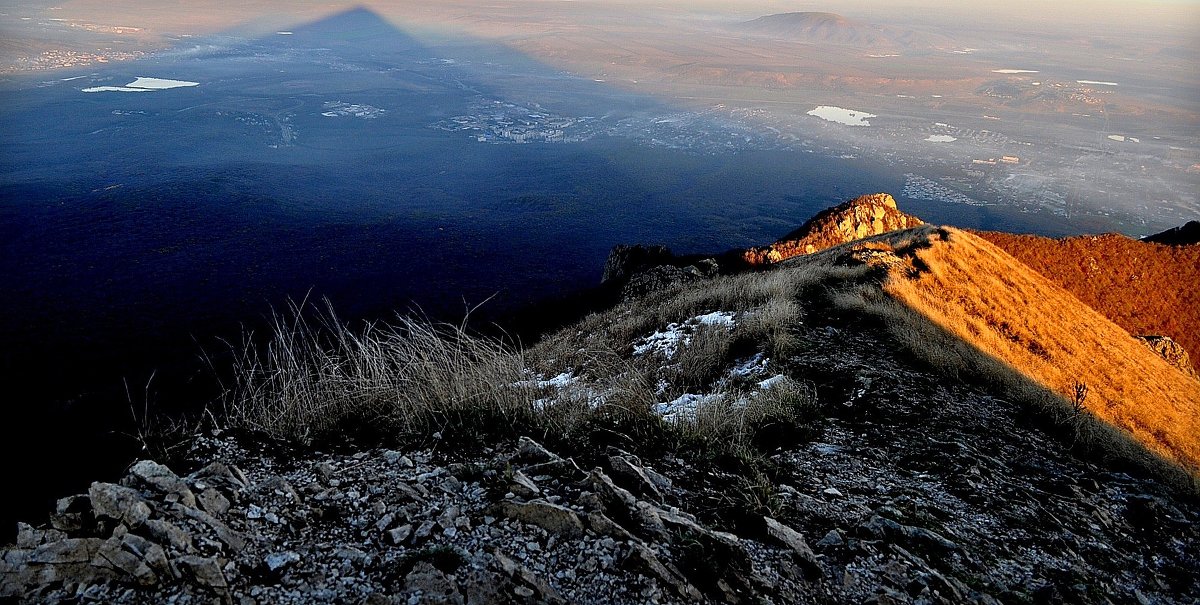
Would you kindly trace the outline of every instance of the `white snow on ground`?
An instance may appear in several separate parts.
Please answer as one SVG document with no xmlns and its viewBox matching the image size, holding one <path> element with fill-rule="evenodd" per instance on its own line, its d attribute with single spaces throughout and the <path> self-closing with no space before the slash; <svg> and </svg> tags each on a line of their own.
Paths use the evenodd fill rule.
<svg viewBox="0 0 1200 605">
<path fill-rule="evenodd" d="M 947 135 L 931 135 L 924 140 L 930 142 L 940 143 L 953 142 L 957 140 L 957 138 L 953 136 Z"/>
<path fill-rule="evenodd" d="M 1107 138 L 1114 141 L 1123 142 L 1127 139 L 1125 137 L 1121 135 L 1108 135 L 1108 137 Z"/>
<path fill-rule="evenodd" d="M 199 86 L 198 82 L 175 80 L 147 77 L 138 77 L 134 81 L 122 86 L 105 86 L 93 87 L 82 89 L 82 92 L 88 93 L 105 92 L 145 92 L 170 89 L 175 88 Z"/>
<path fill-rule="evenodd" d="M 107 86 L 101 86 L 97 87 L 91 87 L 83 89 L 81 91 L 87 93 L 106 92 L 151 92 L 154 90 L 152 89 L 121 87 Z"/>
<path fill-rule="evenodd" d="M 871 126 L 867 119 L 878 117 L 876 115 L 860 111 L 833 106 L 819 106 L 807 113 L 807 115 L 818 117 L 824 120 L 851 126 Z"/>
<path fill-rule="evenodd" d="M 156 78 L 150 77 L 138 77 L 132 82 L 126 85 L 128 87 L 144 89 L 151 89 L 155 90 L 199 86 L 198 82 Z"/>
<path fill-rule="evenodd" d="M 670 421 L 694 418 L 697 410 L 700 406 L 720 400 L 721 395 L 716 394 L 700 395 L 688 393 L 670 402 L 656 404 L 654 410 L 666 420 Z"/>
<path fill-rule="evenodd" d="M 732 328 L 735 324 L 735 313 L 718 311 L 694 317 L 680 323 L 671 323 L 663 330 L 657 331 L 634 344 L 634 356 L 640 356 L 659 351 L 668 359 L 672 359 L 678 351 L 680 346 L 685 346 L 690 343 L 692 333 L 701 325 L 716 325 Z"/>
<path fill-rule="evenodd" d="M 1036 70 L 1014 69 L 997 69 L 992 71 L 992 73 L 1003 74 L 1022 74 L 1041 73 Z"/>
<path fill-rule="evenodd" d="M 1078 80 L 1075 82 L 1082 84 L 1096 85 L 1105 86 L 1119 86 L 1119 84 L 1114 82 L 1099 81 L 1085 80 Z"/>
<path fill-rule="evenodd" d="M 769 360 L 761 352 L 752 357 L 736 364 L 730 371 L 730 376 L 734 378 L 740 378 L 747 377 L 765 372 Z"/>
<path fill-rule="evenodd" d="M 539 380 L 536 385 L 540 388 L 545 388 L 549 387 L 558 388 L 564 388 L 572 384 L 576 379 L 571 372 L 567 371 L 547 380 Z"/>
</svg>

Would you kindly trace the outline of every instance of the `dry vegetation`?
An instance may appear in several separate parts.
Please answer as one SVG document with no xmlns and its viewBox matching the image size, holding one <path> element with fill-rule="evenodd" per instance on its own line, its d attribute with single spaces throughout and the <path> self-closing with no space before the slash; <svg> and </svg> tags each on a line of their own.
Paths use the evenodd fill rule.
<svg viewBox="0 0 1200 605">
<path fill-rule="evenodd" d="M 270 344 L 246 350 L 227 400 L 233 423 L 295 440 L 334 439 L 365 425 L 385 435 L 473 432 L 506 437 L 518 431 L 571 445 L 656 441 L 663 447 L 722 456 L 756 450 L 768 436 L 803 435 L 820 414 L 813 391 L 789 366 L 804 355 L 804 322 L 811 311 L 877 319 L 901 346 L 948 376 L 985 383 L 1005 396 L 1028 405 L 1031 416 L 1095 456 L 1134 463 L 1169 479 L 1191 481 L 1200 460 L 1200 382 L 1183 375 L 1111 322 L 1002 250 L 969 233 L 927 226 L 871 238 L 791 260 L 770 270 L 733 275 L 659 291 L 590 316 L 530 347 L 469 334 L 462 326 L 443 326 L 405 318 L 352 332 L 327 314 L 323 321 L 280 320 Z M 655 350 L 635 354 L 636 346 L 672 324 L 684 335 L 672 353 Z M 664 421 L 653 408 L 686 395 L 703 396 L 695 410 Z M 741 376 L 730 369 L 758 358 L 764 365 L 756 376 Z M 733 321 L 708 325 L 695 319 L 719 311 Z M 762 377 L 788 375 L 764 390 Z M 1087 385 L 1087 396 L 1077 397 L 1075 386 Z"/>
<path fill-rule="evenodd" d="M 832 252 L 856 256 L 887 271 L 882 290 L 866 285 L 838 295 L 842 304 L 885 318 L 889 330 L 905 345 L 936 367 L 952 374 L 982 376 L 1010 394 L 1037 404 L 1060 416 L 1078 416 L 1073 407 L 1076 383 L 1088 386 L 1081 406 L 1119 431 L 1100 425 L 1079 425 L 1078 436 L 1101 443 L 1106 451 L 1126 457 L 1140 456 L 1123 435 L 1127 434 L 1152 451 L 1191 470 L 1193 476 L 1200 467 L 1200 382 L 1185 376 L 1132 338 L 1128 333 L 1054 283 L 981 238 L 959 230 L 922 228 L 873 238 L 867 242 Z"/>
<path fill-rule="evenodd" d="M 1073 237 L 1059 240 L 1029 235 L 1018 235 L 994 232 L 978 232 L 978 236 L 989 241 L 1043 275 L 1133 335 L 1167 335 L 1184 347 L 1194 358 L 1200 354 L 1200 287 L 1200 245 L 1172 246 L 1140 242 L 1117 234 Z"/>
</svg>

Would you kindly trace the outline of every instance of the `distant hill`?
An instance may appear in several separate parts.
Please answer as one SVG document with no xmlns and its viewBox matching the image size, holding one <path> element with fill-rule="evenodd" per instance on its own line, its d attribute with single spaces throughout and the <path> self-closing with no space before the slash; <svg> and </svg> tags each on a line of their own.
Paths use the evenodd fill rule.
<svg viewBox="0 0 1200 605">
<path fill-rule="evenodd" d="M 1133 335 L 1166 335 L 1178 342 L 1195 358 L 1200 352 L 1200 291 L 1196 286 L 1200 281 L 1200 244 L 1172 246 L 1135 240 L 1118 234 L 1074 237 L 1059 239 L 995 232 L 976 232 L 979 236 L 991 242 L 1101 313 Z M 1152 238 L 1172 239 L 1167 231 Z"/>
<path fill-rule="evenodd" d="M 1183 225 L 1155 234 L 1143 237 L 1141 241 L 1150 243 L 1154 243 L 1177 246 L 1184 245 L 1200 244 L 1200 221 L 1191 221 Z"/>
<path fill-rule="evenodd" d="M 945 37 L 928 35 L 910 30 L 858 21 L 837 14 L 825 12 L 791 12 L 764 16 L 738 25 L 738 29 L 746 33 L 814 44 L 842 45 L 876 49 L 896 49 L 914 47 L 930 47 L 949 42 Z"/>
</svg>

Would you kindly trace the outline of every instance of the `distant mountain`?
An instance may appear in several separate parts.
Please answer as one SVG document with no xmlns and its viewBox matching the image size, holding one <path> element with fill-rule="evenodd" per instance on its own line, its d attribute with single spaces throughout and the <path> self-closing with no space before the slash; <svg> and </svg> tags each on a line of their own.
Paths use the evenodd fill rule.
<svg viewBox="0 0 1200 605">
<path fill-rule="evenodd" d="M 800 227 L 769 246 L 750 248 L 744 252 L 743 257 L 750 265 L 760 265 L 778 262 L 795 256 L 813 253 L 832 246 L 899 229 L 905 229 L 924 224 L 920 219 L 900 211 L 891 195 L 881 193 L 863 196 L 820 212 Z"/>
<path fill-rule="evenodd" d="M 1072 237 L 1060 239 L 995 232 L 976 233 L 1040 273 L 1135 336 L 1152 335 L 1168 335 L 1194 356 L 1200 353 L 1200 293 L 1195 286 L 1200 280 L 1200 245 L 1165 246 L 1136 240 L 1117 234 Z"/>
<path fill-rule="evenodd" d="M 1191 221 L 1183 225 L 1169 229 L 1168 230 L 1141 238 L 1142 242 L 1154 243 L 1177 246 L 1180 245 L 1190 245 L 1200 243 L 1200 221 Z"/>
<path fill-rule="evenodd" d="M 906 29 L 861 22 L 837 14 L 824 12 L 791 12 L 764 16 L 738 25 L 741 32 L 813 44 L 842 45 L 876 49 L 897 49 L 913 47 L 930 47 L 949 42 L 945 37 L 928 35 Z"/>
</svg>

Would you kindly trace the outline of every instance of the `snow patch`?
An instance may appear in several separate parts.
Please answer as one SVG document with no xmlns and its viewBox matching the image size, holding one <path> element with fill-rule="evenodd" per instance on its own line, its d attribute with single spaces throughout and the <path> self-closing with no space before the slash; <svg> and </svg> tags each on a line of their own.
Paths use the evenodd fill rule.
<svg viewBox="0 0 1200 605">
<path fill-rule="evenodd" d="M 687 393 L 672 401 L 655 405 L 654 411 L 668 421 L 673 421 L 694 418 L 699 407 L 720 400 L 722 396 L 714 394 L 703 395 Z"/>
<path fill-rule="evenodd" d="M 943 143 L 953 142 L 957 140 L 957 138 L 953 136 L 947 135 L 932 135 L 923 140 L 927 141 L 925 142 Z"/>
<path fill-rule="evenodd" d="M 123 86 L 100 86 L 81 89 L 85 93 L 108 92 L 145 92 L 177 88 L 198 86 L 199 82 L 176 80 L 148 77 L 137 77 L 135 80 Z"/>
<path fill-rule="evenodd" d="M 870 126 L 869 119 L 879 116 L 865 112 L 833 106 L 819 106 L 812 110 L 806 113 L 808 115 L 820 118 L 824 120 L 850 126 Z"/>
<path fill-rule="evenodd" d="M 760 374 L 765 372 L 769 359 L 765 357 L 761 352 L 752 357 L 738 363 L 730 370 L 730 376 L 734 378 L 743 378 Z"/>
<path fill-rule="evenodd" d="M 668 359 L 672 359 L 676 354 L 681 346 L 686 346 L 690 343 L 692 335 L 698 327 L 704 325 L 721 326 L 732 329 L 735 324 L 736 313 L 719 311 L 693 317 L 681 323 L 671 323 L 663 330 L 657 331 L 634 344 L 634 356 L 641 356 L 655 352 L 660 352 Z"/>
</svg>

